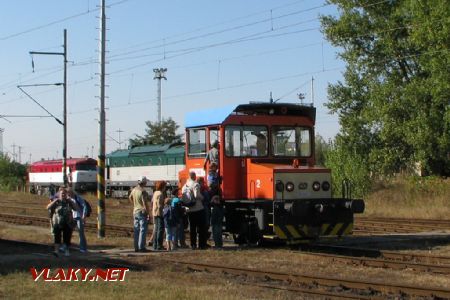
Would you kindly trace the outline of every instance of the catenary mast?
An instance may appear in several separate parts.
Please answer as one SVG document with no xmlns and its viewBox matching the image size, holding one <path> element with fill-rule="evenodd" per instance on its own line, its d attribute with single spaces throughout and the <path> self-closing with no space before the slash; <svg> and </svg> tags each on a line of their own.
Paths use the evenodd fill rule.
<svg viewBox="0 0 450 300">
<path fill-rule="evenodd" d="M 98 213 L 98 237 L 101 238 L 105 237 L 105 180 L 105 136 L 106 132 L 105 125 L 105 60 L 106 27 L 105 0 L 100 0 L 101 9 L 100 24 L 100 49 L 99 53 L 100 67 L 100 86 L 99 109 L 99 149 L 97 163 L 97 191 L 98 205 L 97 209 Z"/>
</svg>

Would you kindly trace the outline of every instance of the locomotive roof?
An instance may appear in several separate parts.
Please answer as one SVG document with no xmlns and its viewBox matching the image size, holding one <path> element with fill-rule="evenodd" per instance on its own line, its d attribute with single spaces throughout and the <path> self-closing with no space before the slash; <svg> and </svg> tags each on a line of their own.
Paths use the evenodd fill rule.
<svg viewBox="0 0 450 300">
<path fill-rule="evenodd" d="M 137 146 L 130 149 L 122 150 L 117 150 L 107 155 L 107 157 L 114 158 L 144 155 L 161 153 L 168 154 L 177 154 L 184 151 L 184 145 L 180 143 L 173 143 L 171 144 L 147 145 L 141 146 Z"/>
<path fill-rule="evenodd" d="M 90 164 L 95 163 L 96 165 L 96 160 L 92 158 L 68 158 L 66 161 L 67 164 Z M 43 160 L 32 163 L 31 165 L 34 166 L 47 165 L 45 166 L 52 165 L 62 165 L 62 159 L 59 159 L 55 160 Z"/>
<path fill-rule="evenodd" d="M 315 123 L 316 107 L 290 103 L 270 103 L 262 102 L 260 103 L 254 103 L 235 105 L 231 105 L 223 107 L 190 112 L 186 114 L 185 123 L 185 128 L 219 124 L 224 122 L 229 115 L 274 115 L 297 116 L 303 116 L 309 118 Z"/>
</svg>

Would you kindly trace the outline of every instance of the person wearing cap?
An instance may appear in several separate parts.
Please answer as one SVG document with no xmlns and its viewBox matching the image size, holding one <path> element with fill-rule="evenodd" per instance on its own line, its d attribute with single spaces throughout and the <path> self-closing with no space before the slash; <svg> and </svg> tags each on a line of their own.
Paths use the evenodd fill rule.
<svg viewBox="0 0 450 300">
<path fill-rule="evenodd" d="M 148 250 L 145 248 L 146 242 L 146 237 L 148 228 L 149 214 L 150 210 L 149 203 L 149 196 L 145 188 L 147 183 L 147 179 L 144 175 L 138 178 L 138 185 L 134 187 L 129 196 L 129 200 L 133 205 L 134 231 L 134 246 L 135 252 L 145 252 Z"/>
</svg>

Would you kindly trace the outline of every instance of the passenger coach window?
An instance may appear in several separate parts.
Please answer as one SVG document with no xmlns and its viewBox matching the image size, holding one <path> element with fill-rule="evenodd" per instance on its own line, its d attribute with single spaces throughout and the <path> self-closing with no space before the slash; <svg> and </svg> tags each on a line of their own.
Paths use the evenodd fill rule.
<svg viewBox="0 0 450 300">
<path fill-rule="evenodd" d="M 279 127 L 273 127 L 272 137 L 274 156 L 285 156 L 294 157 L 298 156 L 303 157 L 307 157 L 311 156 L 311 148 L 310 133 L 310 129 L 305 127 L 289 127 L 281 126 Z"/>
<path fill-rule="evenodd" d="M 225 139 L 226 143 L 225 148 L 227 156 L 235 156 L 256 157 L 267 156 L 268 152 L 268 132 L 266 126 L 227 126 L 225 130 Z"/>
<path fill-rule="evenodd" d="M 194 156 L 202 157 L 206 155 L 206 130 L 204 129 L 189 129 L 188 133 L 189 137 L 189 148 L 188 146 L 189 151 L 188 155 L 196 157 Z"/>
</svg>

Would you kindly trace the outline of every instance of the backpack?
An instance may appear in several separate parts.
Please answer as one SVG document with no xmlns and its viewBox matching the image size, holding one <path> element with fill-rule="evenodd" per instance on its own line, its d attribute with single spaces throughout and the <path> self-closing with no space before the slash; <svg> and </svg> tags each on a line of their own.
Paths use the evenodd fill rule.
<svg viewBox="0 0 450 300">
<path fill-rule="evenodd" d="M 73 227 L 73 223 L 72 208 L 68 202 L 64 201 L 60 201 L 55 208 L 54 211 L 52 218 L 53 225 L 58 227 L 61 228 L 67 226 Z"/>
<path fill-rule="evenodd" d="M 84 216 L 89 217 L 90 217 L 90 216 L 92 212 L 92 208 L 90 203 L 85 199 L 83 199 L 86 207 L 86 215 Z M 74 198 L 74 199 L 79 207 L 83 212 L 83 207 L 79 201 L 78 202 L 78 197 L 81 197 L 77 195 Z"/>
<path fill-rule="evenodd" d="M 196 201 L 193 190 L 185 184 L 182 189 L 182 195 L 181 199 L 183 204 L 188 207 L 191 207 L 195 205 Z"/>
<path fill-rule="evenodd" d="M 177 224 L 177 220 L 175 210 L 173 207 L 169 206 L 164 208 L 163 213 L 164 220 L 166 220 L 168 226 L 176 226 Z"/>
<path fill-rule="evenodd" d="M 183 214 L 183 209 L 181 205 L 181 201 L 178 201 L 173 204 L 172 208 L 177 220 L 180 220 L 182 218 Z"/>
</svg>

